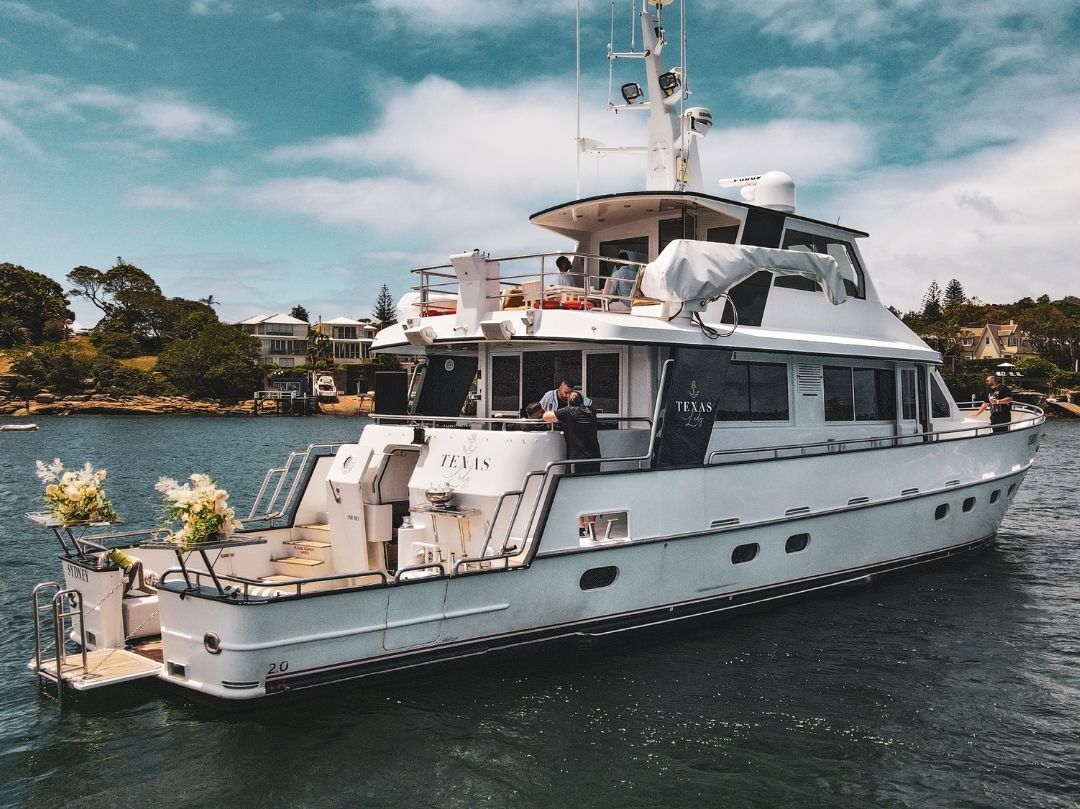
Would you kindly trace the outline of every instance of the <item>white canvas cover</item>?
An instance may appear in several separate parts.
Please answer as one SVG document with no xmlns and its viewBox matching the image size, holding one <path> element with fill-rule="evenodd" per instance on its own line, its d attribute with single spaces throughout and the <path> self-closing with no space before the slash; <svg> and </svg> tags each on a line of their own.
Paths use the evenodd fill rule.
<svg viewBox="0 0 1080 809">
<path fill-rule="evenodd" d="M 641 291 L 647 297 L 663 301 L 689 301 L 714 299 L 760 270 L 769 270 L 778 274 L 801 276 L 823 285 L 827 299 L 835 305 L 846 301 L 844 281 L 835 258 L 827 255 L 802 251 L 677 239 L 671 242 L 654 261 L 647 264 L 642 274 Z"/>
</svg>

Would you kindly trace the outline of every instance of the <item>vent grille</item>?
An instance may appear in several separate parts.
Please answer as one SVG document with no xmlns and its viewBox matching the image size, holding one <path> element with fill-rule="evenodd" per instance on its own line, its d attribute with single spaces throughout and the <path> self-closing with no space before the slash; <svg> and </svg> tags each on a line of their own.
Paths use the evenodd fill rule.
<svg viewBox="0 0 1080 809">
<path fill-rule="evenodd" d="M 822 394 L 822 382 L 823 374 L 821 365 L 810 365 L 798 364 L 796 370 L 796 384 L 799 394 L 806 396 L 816 396 Z"/>
</svg>

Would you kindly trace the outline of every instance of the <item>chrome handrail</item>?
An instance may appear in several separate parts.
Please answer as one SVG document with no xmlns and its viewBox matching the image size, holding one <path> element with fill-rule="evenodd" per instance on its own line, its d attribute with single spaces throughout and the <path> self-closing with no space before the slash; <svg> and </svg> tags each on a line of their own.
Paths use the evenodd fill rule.
<svg viewBox="0 0 1080 809">
<path fill-rule="evenodd" d="M 284 582 L 266 582 L 231 574 L 215 573 L 218 581 L 235 583 L 243 586 L 242 592 L 245 598 L 251 597 L 249 588 L 253 587 L 283 589 L 295 587 L 298 595 L 302 593 L 302 586 L 315 583 L 330 582 L 372 576 L 378 576 L 382 585 L 388 583 L 388 574 L 383 570 L 372 569 L 360 572 L 338 573 L 322 576 L 301 578 Z M 159 588 L 171 577 L 180 576 L 187 584 L 184 568 L 174 567 L 166 570 L 159 576 Z M 212 575 L 207 571 L 192 569 L 186 571 L 188 576 L 194 576 L 196 586 L 202 586 L 202 577 Z M 223 598 L 228 599 L 232 594 L 226 593 Z"/>
<path fill-rule="evenodd" d="M 384 414 L 372 413 L 368 416 L 379 424 L 383 421 L 392 422 L 404 422 L 421 426 L 476 424 L 519 425 L 534 427 L 553 428 L 558 425 L 548 423 L 541 419 L 533 419 L 517 417 L 436 416 L 426 416 L 418 414 Z M 642 416 L 626 416 L 597 414 L 598 422 L 618 423 L 623 422 L 643 422 L 651 427 L 653 419 Z"/>
</svg>

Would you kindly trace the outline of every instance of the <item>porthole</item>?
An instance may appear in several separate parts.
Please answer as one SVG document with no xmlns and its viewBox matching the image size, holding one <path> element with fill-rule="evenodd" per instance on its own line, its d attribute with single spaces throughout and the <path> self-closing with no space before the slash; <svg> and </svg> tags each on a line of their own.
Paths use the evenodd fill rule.
<svg viewBox="0 0 1080 809">
<path fill-rule="evenodd" d="M 976 503 L 976 497 L 968 497 L 963 501 L 962 508 L 963 512 L 970 512 L 974 507 Z"/>
<path fill-rule="evenodd" d="M 990 494 L 989 502 L 992 504 L 997 502 L 1000 496 L 1001 492 L 1000 490 L 995 490 Z"/>
<path fill-rule="evenodd" d="M 948 504 L 941 504 L 936 507 L 935 513 L 935 520 L 941 520 L 945 518 L 948 514 L 949 508 Z"/>
<path fill-rule="evenodd" d="M 1016 489 L 1016 484 L 1014 483 L 1015 484 L 1011 484 L 1008 490 L 1007 495 L 1008 497 L 1012 497 Z"/>
<path fill-rule="evenodd" d="M 808 546 L 811 536 L 807 533 L 800 533 L 789 537 L 785 544 L 785 551 L 788 553 L 794 553 L 802 551 Z"/>
<path fill-rule="evenodd" d="M 731 558 L 732 564 L 739 564 L 748 562 L 754 559 L 757 555 L 759 551 L 759 547 L 758 543 L 750 543 L 738 546 L 732 551 Z"/>
<path fill-rule="evenodd" d="M 614 583 L 618 576 L 618 568 L 614 566 L 605 566 L 586 570 L 582 575 L 580 579 L 579 584 L 581 591 L 607 587 Z"/>
</svg>

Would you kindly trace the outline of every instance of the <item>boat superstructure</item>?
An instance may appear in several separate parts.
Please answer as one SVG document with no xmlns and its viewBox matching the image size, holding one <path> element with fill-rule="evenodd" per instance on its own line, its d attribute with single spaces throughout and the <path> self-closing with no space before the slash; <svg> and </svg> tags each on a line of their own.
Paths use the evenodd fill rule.
<svg viewBox="0 0 1080 809">
<path fill-rule="evenodd" d="M 663 4 L 644 6 L 650 149 L 646 190 L 574 200 L 533 214 L 532 223 L 569 239 L 565 252 L 497 257 L 478 251 L 454 255 L 446 265 L 416 269 L 416 287 L 398 307 L 398 324 L 380 332 L 373 349 L 409 357 L 414 370 L 408 386 L 376 388 L 376 411 L 354 444 L 309 447 L 269 472 L 242 533 L 189 551 L 144 537 L 73 534 L 71 527 L 50 525 L 63 548 L 64 581 L 40 586 L 34 610 L 49 613 L 57 655 L 40 652 L 32 665 L 39 675 L 85 688 L 105 680 L 95 671 L 130 655 L 133 668 L 119 679 L 148 676 L 223 699 L 250 699 L 429 663 L 581 635 L 615 633 L 775 601 L 966 553 L 990 542 L 1038 450 L 1041 410 L 1016 404 L 1009 429 L 997 431 L 952 401 L 938 371 L 942 359 L 881 304 L 856 242 L 867 234 L 797 214 L 784 176 L 761 175 L 754 202 L 710 195 L 701 188 L 691 132 L 707 115 L 668 104 L 684 75 L 661 66 Z M 599 413 L 601 458 L 596 472 L 573 470 L 560 432 L 520 413 L 566 376 L 578 382 Z M 69 637 L 106 662 L 62 654 Z M 106 552 L 117 545 L 128 555 L 126 568 Z"/>
</svg>

